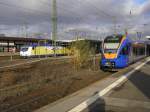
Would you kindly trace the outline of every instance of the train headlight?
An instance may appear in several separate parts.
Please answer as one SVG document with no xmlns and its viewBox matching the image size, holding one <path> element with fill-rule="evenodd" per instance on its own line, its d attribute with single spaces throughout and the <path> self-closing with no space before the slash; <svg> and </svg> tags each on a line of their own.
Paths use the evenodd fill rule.
<svg viewBox="0 0 150 112">
<path fill-rule="evenodd" d="M 106 62 L 105 65 L 106 66 L 110 66 L 110 62 Z"/>
</svg>

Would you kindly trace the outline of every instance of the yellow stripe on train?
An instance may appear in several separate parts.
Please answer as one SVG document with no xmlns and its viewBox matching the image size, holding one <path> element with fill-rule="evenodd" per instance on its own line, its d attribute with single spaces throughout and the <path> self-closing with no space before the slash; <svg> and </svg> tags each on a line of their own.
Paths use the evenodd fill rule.
<svg viewBox="0 0 150 112">
<path fill-rule="evenodd" d="M 115 53 L 105 53 L 104 55 L 106 59 L 113 59 L 117 57 L 117 54 Z"/>
</svg>

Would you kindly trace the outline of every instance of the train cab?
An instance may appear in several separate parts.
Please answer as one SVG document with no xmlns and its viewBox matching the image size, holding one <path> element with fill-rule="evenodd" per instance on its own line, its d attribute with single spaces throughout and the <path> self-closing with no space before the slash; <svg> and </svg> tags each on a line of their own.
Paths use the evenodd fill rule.
<svg viewBox="0 0 150 112">
<path fill-rule="evenodd" d="M 146 44 L 143 42 L 139 40 L 140 41 L 132 41 L 132 40 L 127 37 L 129 36 L 123 35 L 114 35 L 110 36 L 107 36 L 104 40 L 102 46 L 102 57 L 100 63 L 100 68 L 104 70 L 105 69 L 118 69 L 126 67 L 130 64 L 136 62 L 136 61 L 141 59 L 145 57 L 146 55 Z"/>
<path fill-rule="evenodd" d="M 129 57 L 128 57 L 130 53 L 131 42 L 130 41 L 125 35 L 111 35 L 113 36 L 109 36 L 104 39 L 102 46 L 102 58 L 100 63 L 100 67 L 103 69 L 109 69 L 122 68 L 128 66 L 128 63 Z"/>
</svg>

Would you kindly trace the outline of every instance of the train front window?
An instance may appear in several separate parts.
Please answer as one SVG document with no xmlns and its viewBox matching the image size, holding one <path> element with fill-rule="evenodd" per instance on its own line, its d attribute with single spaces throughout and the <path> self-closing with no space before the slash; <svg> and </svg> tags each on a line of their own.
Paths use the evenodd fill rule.
<svg viewBox="0 0 150 112">
<path fill-rule="evenodd" d="M 104 50 L 104 53 L 117 53 L 117 51 L 121 42 L 121 41 L 123 37 L 122 35 L 111 35 L 113 36 L 109 36 L 105 38 L 103 46 Z"/>
<path fill-rule="evenodd" d="M 28 51 L 28 48 L 21 48 L 21 51 L 26 52 L 24 51 Z"/>
<path fill-rule="evenodd" d="M 109 36 L 105 38 L 104 43 L 120 43 L 122 39 L 123 36 L 121 35 L 112 35 L 114 36 Z"/>
<path fill-rule="evenodd" d="M 119 47 L 120 44 L 118 43 L 104 43 L 104 53 L 117 53 L 117 51 Z"/>
</svg>

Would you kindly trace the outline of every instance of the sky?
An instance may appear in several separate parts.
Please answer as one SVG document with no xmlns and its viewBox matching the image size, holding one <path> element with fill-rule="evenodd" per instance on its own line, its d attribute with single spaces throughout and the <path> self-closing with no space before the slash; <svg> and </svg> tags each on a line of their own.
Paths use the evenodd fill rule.
<svg viewBox="0 0 150 112">
<path fill-rule="evenodd" d="M 58 39 L 64 39 L 66 40 L 71 39 L 78 35 L 83 36 L 87 38 L 94 39 L 99 39 L 103 38 L 108 35 L 112 34 L 116 31 L 118 33 L 124 33 L 124 29 L 128 29 L 128 33 L 135 37 L 136 37 L 136 32 L 142 32 L 144 36 L 149 35 L 150 25 L 150 0 L 57 0 L 58 32 Z M 50 38 L 51 32 L 51 24 L 52 0 L 0 0 L 0 34 L 5 34 L 8 36 L 25 36 L 26 32 L 28 35 L 28 37 L 45 38 Z"/>
</svg>

